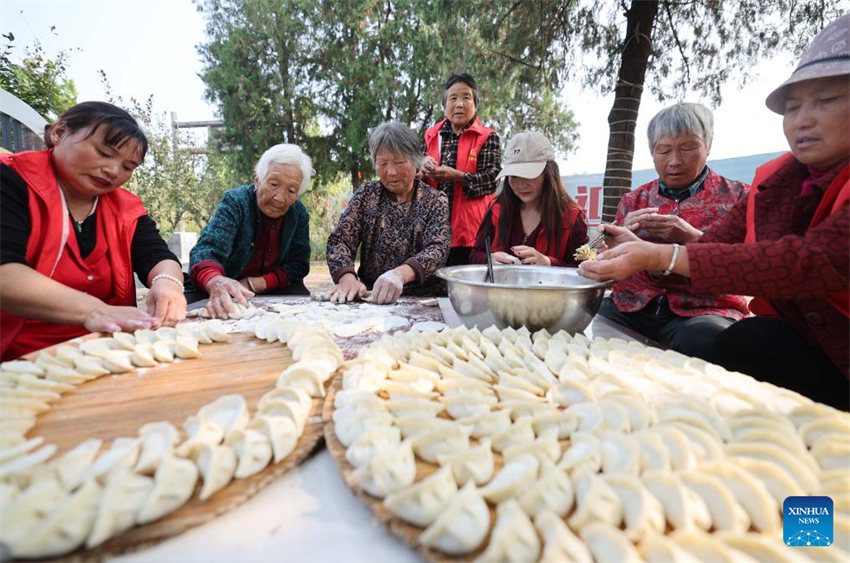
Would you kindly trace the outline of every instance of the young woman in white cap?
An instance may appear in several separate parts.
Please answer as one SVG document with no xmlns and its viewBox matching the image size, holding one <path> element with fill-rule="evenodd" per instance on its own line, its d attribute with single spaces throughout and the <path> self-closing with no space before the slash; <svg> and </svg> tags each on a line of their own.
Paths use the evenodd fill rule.
<svg viewBox="0 0 850 563">
<path fill-rule="evenodd" d="M 690 277 L 691 291 L 702 293 L 730 293 L 756 296 L 749 308 L 759 316 L 740 320 L 717 336 L 710 359 L 728 368 L 799 391 L 812 398 L 845 409 L 850 405 L 850 345 L 848 286 L 850 282 L 850 13 L 827 25 L 807 49 L 792 76 L 767 97 L 766 107 L 783 116 L 783 127 L 791 152 L 762 165 L 758 170 L 749 195 L 734 206 L 731 213 L 697 241 L 683 245 L 641 242 L 630 230 L 606 224 L 610 249 L 580 266 L 580 273 L 592 279 L 622 279 L 640 270 L 673 272 Z"/>
<path fill-rule="evenodd" d="M 526 132 L 515 135 L 508 144 L 505 153 L 504 167 L 497 178 L 505 178 L 500 191 L 485 215 L 476 238 L 476 244 L 470 254 L 470 262 L 475 263 L 486 263 L 485 238 L 490 238 L 494 264 L 531 264 L 553 266 L 577 266 L 574 256 L 576 249 L 588 242 L 588 228 L 584 212 L 565 191 L 551 144 L 545 136 L 537 132 Z"/>
</svg>

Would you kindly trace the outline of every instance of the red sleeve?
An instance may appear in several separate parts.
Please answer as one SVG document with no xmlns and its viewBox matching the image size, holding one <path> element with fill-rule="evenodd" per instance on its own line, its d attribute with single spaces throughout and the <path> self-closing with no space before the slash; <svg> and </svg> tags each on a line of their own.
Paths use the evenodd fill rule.
<svg viewBox="0 0 850 563">
<path fill-rule="evenodd" d="M 290 281 L 289 273 L 284 268 L 276 268 L 262 275 L 266 284 L 266 291 L 269 291 L 289 287 Z"/>
<path fill-rule="evenodd" d="M 818 225 L 801 235 L 787 235 L 777 239 L 747 244 L 740 242 L 743 238 L 727 241 L 735 244 L 702 241 L 710 237 L 708 233 L 697 242 L 687 245 L 691 276 L 691 285 L 693 293 L 723 293 L 758 296 L 778 300 L 795 300 L 820 299 L 832 293 L 846 291 L 850 275 L 850 203 L 846 203 Z M 736 234 L 734 228 L 726 221 L 719 225 L 725 234 Z M 711 232 L 717 239 L 722 232 Z"/>
<path fill-rule="evenodd" d="M 223 267 L 218 263 L 212 260 L 204 260 L 194 265 L 190 271 L 190 278 L 194 286 L 199 289 L 206 291 L 206 285 L 209 281 L 211 279 L 217 275 L 225 275 Z"/>
<path fill-rule="evenodd" d="M 729 243 L 744 242 L 746 233 L 746 210 L 748 201 L 747 192 L 744 192 L 742 196 L 732 207 L 724 218 L 711 224 L 700 238 L 698 243 L 713 243 L 718 242 Z"/>
</svg>

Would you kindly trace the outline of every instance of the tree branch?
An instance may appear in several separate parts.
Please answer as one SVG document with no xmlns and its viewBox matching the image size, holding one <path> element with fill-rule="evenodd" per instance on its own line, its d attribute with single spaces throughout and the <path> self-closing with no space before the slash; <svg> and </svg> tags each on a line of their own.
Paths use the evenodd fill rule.
<svg viewBox="0 0 850 563">
<path fill-rule="evenodd" d="M 670 27 L 672 33 L 679 51 L 683 59 L 686 72 L 687 82 L 690 83 L 690 73 L 688 60 L 678 36 L 676 29 L 674 25 L 669 2 L 665 0 L 664 5 Z"/>
</svg>

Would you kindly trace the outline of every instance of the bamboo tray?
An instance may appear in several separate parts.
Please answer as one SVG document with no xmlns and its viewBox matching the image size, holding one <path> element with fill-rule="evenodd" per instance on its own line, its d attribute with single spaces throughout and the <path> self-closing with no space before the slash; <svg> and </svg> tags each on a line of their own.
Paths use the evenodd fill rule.
<svg viewBox="0 0 850 563">
<path fill-rule="evenodd" d="M 36 426 L 28 433 L 28 438 L 44 437 L 46 443 L 57 444 L 57 457 L 90 437 L 104 440 L 104 449 L 116 437 L 135 437 L 142 424 L 166 420 L 180 428 L 187 417 L 196 413 L 201 407 L 226 394 L 241 394 L 246 400 L 251 413 L 262 395 L 274 388 L 276 378 L 282 370 L 293 362 L 289 348 L 279 343 L 271 344 L 248 335 L 234 333 L 230 342 L 201 346 L 201 358 L 180 360 L 153 368 L 142 368 L 120 375 L 109 375 L 85 383 L 64 396 L 47 411 L 39 415 Z M 91 550 L 80 549 L 58 559 L 62 561 L 90 562 L 151 546 L 195 526 L 202 524 L 241 504 L 307 458 L 317 447 L 322 437 L 322 399 L 315 399 L 304 431 L 292 453 L 278 464 L 270 465 L 260 472 L 246 479 L 235 479 L 226 487 L 204 501 L 198 499 L 199 483 L 192 498 L 179 509 L 152 523 L 132 528 Z"/>
</svg>

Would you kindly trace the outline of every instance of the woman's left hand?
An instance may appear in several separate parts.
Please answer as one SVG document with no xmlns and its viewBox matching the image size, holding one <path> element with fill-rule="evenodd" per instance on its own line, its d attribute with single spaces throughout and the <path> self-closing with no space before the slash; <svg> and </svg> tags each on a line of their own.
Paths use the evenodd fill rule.
<svg viewBox="0 0 850 563">
<path fill-rule="evenodd" d="M 598 281 L 622 280 L 641 270 L 663 270 L 665 266 L 659 267 L 658 261 L 659 255 L 658 249 L 662 246 L 643 241 L 623 243 L 598 255 L 596 259 L 584 261 L 579 264 L 578 273 L 584 277 Z"/>
<path fill-rule="evenodd" d="M 650 213 L 640 219 L 640 229 L 650 237 L 668 243 L 685 243 L 697 241 L 704 233 L 691 225 L 678 215 L 666 215 L 655 213 Z"/>
<path fill-rule="evenodd" d="M 511 250 L 520 260 L 522 264 L 551 266 L 551 261 L 549 257 L 539 252 L 533 247 L 523 245 L 511 246 Z"/>
<path fill-rule="evenodd" d="M 152 316 L 157 317 L 164 326 L 173 326 L 185 318 L 187 303 L 184 295 L 179 285 L 171 280 L 162 277 L 152 284 L 146 298 L 146 304 L 148 313 Z"/>
<path fill-rule="evenodd" d="M 377 278 L 373 285 L 372 294 L 372 299 L 374 303 L 381 304 L 388 304 L 395 303 L 402 292 L 404 283 L 401 274 L 395 270 L 389 270 Z"/>
</svg>

